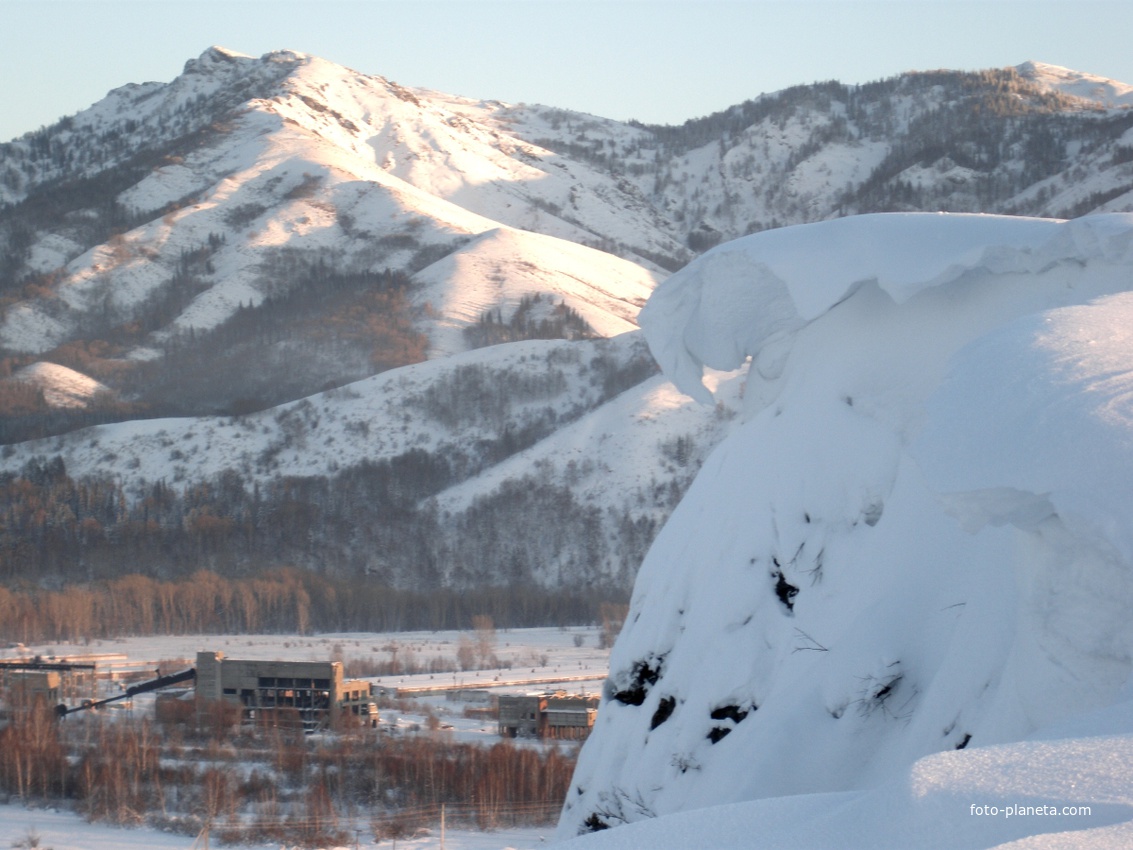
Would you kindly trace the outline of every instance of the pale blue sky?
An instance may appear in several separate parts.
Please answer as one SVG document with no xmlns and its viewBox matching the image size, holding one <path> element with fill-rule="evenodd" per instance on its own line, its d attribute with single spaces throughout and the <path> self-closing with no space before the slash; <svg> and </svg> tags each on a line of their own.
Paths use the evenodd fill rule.
<svg viewBox="0 0 1133 850">
<path fill-rule="evenodd" d="M 187 60 L 215 43 L 255 56 L 280 47 L 316 54 L 366 73 L 379 74 L 404 84 L 488 99 L 549 104 L 621 119 L 677 123 L 789 85 L 832 79 L 860 83 L 914 69 L 1003 67 L 1035 59 L 1133 83 L 1133 2 L 1126 0 L 747 0 L 298 0 L 0 0 L 0 142 L 91 105 L 113 87 L 129 82 L 173 79 Z"/>
</svg>

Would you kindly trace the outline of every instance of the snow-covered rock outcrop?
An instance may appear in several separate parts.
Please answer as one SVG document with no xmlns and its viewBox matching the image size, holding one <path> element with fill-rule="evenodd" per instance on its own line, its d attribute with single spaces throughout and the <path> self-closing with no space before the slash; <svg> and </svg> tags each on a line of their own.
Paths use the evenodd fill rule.
<svg viewBox="0 0 1133 850">
<path fill-rule="evenodd" d="M 935 753 L 1009 743 L 1124 700 L 1133 649 L 1133 532 L 1133 346 L 1133 215 L 1095 216 L 1068 222 L 983 216 L 904 214 L 852 218 L 763 233 L 723 245 L 660 285 L 639 319 L 661 365 L 683 391 L 710 402 L 700 378 L 703 367 L 733 369 L 750 356 L 744 420 L 716 450 L 655 542 L 638 575 L 629 616 L 611 657 L 611 672 L 594 734 L 584 748 L 560 826 L 561 837 L 692 809 L 788 795 L 848 792 L 903 782 L 913 764 Z M 949 792 L 946 804 L 966 807 L 983 799 Z"/>
</svg>

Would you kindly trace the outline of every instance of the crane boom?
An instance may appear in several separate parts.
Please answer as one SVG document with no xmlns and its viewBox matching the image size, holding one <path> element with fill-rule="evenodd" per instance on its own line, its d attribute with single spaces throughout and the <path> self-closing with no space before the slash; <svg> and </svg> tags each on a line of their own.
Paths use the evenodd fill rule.
<svg viewBox="0 0 1133 850">
<path fill-rule="evenodd" d="M 74 712 L 96 708 L 120 700 L 130 698 L 138 694 L 145 693 L 178 684 L 196 678 L 196 668 L 190 668 L 180 672 L 166 675 L 128 687 L 123 693 L 97 701 L 88 701 L 79 706 L 69 707 L 64 704 L 56 705 L 55 714 L 61 719 Z"/>
</svg>

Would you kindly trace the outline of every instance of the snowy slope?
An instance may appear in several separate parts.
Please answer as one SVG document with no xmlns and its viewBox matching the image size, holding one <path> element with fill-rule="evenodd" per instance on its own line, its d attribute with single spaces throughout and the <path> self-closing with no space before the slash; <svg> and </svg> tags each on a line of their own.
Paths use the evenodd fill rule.
<svg viewBox="0 0 1133 850">
<path fill-rule="evenodd" d="M 445 511 L 460 511 L 477 497 L 534 468 L 542 478 L 569 484 L 584 503 L 605 506 L 615 505 L 627 496 L 642 499 L 655 488 L 667 489 L 669 477 L 686 468 L 691 475 L 707 453 L 722 439 L 741 404 L 742 372 L 713 374 L 710 379 L 718 399 L 718 407 L 709 410 L 697 405 L 661 377 L 652 378 L 613 399 L 600 410 L 564 428 L 552 437 L 467 481 L 445 491 L 438 497 L 438 506 Z M 685 440 L 688 448 L 678 448 L 677 440 Z"/>
<path fill-rule="evenodd" d="M 144 498 L 156 482 L 191 489 L 203 483 L 236 479 L 244 488 L 265 487 L 287 478 L 337 475 L 423 453 L 449 468 L 458 482 L 436 494 L 436 508 L 448 519 L 443 530 L 460 545 L 453 518 L 464 517 L 477 503 L 533 476 L 543 485 L 565 489 L 576 506 L 594 515 L 611 557 L 593 563 L 568 565 L 569 551 L 532 559 L 532 574 L 549 584 L 568 579 L 579 568 L 628 589 L 644 550 L 708 453 L 732 424 L 739 407 L 740 379 L 735 375 L 713 375 L 723 400 L 717 408 L 700 406 L 659 377 L 633 379 L 623 391 L 612 395 L 605 382 L 625 369 L 650 375 L 652 365 L 639 330 L 610 340 L 532 340 L 485 348 L 396 369 L 291 403 L 243 416 L 159 418 L 101 425 L 78 431 L 66 439 L 33 440 L 9 447 L 0 459 L 0 473 L 18 474 L 28 463 L 57 456 L 73 478 L 112 478 L 132 503 Z M 499 460 L 493 453 L 502 434 L 537 434 L 532 447 Z"/>
<path fill-rule="evenodd" d="M 262 482 L 282 476 L 330 475 L 340 469 L 401 455 L 415 448 L 437 453 L 463 453 L 480 441 L 495 436 L 507 426 L 518 428 L 550 407 L 566 420 L 573 410 L 587 410 L 599 404 L 599 389 L 589 380 L 588 361 L 602 348 L 617 358 L 629 357 L 635 340 L 627 336 L 617 341 L 573 344 L 562 341 L 527 341 L 500 348 L 488 348 L 396 369 L 289 404 L 244 416 L 191 417 L 139 420 L 85 428 L 59 450 L 54 439 L 30 441 L 11 448 L 0 466 L 15 472 L 32 457 L 59 454 L 72 476 L 93 475 L 111 468 L 113 476 L 134 491 L 148 481 L 201 482 L 230 469 L 251 481 Z M 540 382 L 545 388 L 489 410 L 451 407 L 433 399 L 440 385 L 454 386 L 466 370 L 482 370 L 489 382 Z"/>
<path fill-rule="evenodd" d="M 1124 107 L 1133 106 L 1133 86 L 1107 78 L 1041 62 L 1028 61 L 1016 67 L 1020 75 L 1041 86 L 1060 91 L 1069 95 L 1093 101 L 1105 107 Z"/>
<path fill-rule="evenodd" d="M 89 377 L 69 368 L 46 362 L 38 362 L 18 371 L 10 380 L 18 380 L 31 384 L 40 389 L 47 404 L 54 408 L 87 407 L 98 395 L 110 392 L 107 387 Z"/>
<path fill-rule="evenodd" d="M 598 727 L 584 749 L 559 830 L 561 836 L 701 807 L 789 795 L 852 792 L 898 782 L 916 760 L 941 751 L 1009 743 L 1119 700 L 1133 664 L 1133 560 L 1126 506 L 1133 501 L 1128 402 L 1133 365 L 1127 343 L 1133 216 L 1098 216 L 1067 222 L 982 216 L 894 215 L 854 218 L 761 234 L 720 247 L 661 285 L 640 317 L 651 345 L 669 376 L 686 392 L 712 399 L 699 380 L 702 365 L 731 369 L 750 357 L 743 421 L 712 454 L 650 551 L 639 573 L 627 624 L 614 649 Z M 852 819 L 905 806 L 879 790 Z M 1013 837 L 1011 832 L 973 839 L 969 846 L 990 846 Z"/>
<path fill-rule="evenodd" d="M 631 262 L 567 241 L 519 230 L 494 229 L 415 275 L 417 302 L 430 304 L 441 315 L 431 330 L 433 356 L 458 353 L 467 346 L 461 332 L 476 322 L 488 310 L 514 308 L 523 297 L 535 293 L 556 293 L 560 302 L 574 308 L 599 337 L 611 337 L 637 329 L 636 316 L 660 277 Z"/>
<path fill-rule="evenodd" d="M 510 483 L 535 475 L 541 483 L 568 488 L 577 502 L 599 515 L 601 531 L 624 546 L 628 536 L 624 524 L 633 524 L 644 541 L 653 539 L 710 451 L 733 426 L 742 391 L 742 373 L 717 373 L 709 378 L 720 399 L 713 409 L 697 404 L 660 377 L 653 378 L 625 392 L 528 449 L 444 491 L 436 496 L 436 505 L 442 516 L 460 516 L 479 502 L 505 490 Z M 641 557 L 633 557 L 608 565 L 603 572 L 628 589 Z M 561 565 L 548 558 L 537 565 L 536 572 L 545 583 L 552 584 Z"/>
</svg>

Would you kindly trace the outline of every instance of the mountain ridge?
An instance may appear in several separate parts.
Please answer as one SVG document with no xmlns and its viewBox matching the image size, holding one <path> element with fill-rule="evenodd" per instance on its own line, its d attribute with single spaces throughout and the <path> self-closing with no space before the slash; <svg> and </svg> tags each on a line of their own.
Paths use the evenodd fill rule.
<svg viewBox="0 0 1133 850">
<path fill-rule="evenodd" d="M 252 57 L 216 47 L 191 60 L 174 82 L 122 86 L 90 109 L 0 147 L 0 395 L 8 411 L 0 426 L 8 476 L 59 454 L 74 477 L 109 477 L 134 499 L 161 480 L 186 493 L 225 471 L 192 460 L 208 450 L 198 439 L 137 453 L 113 429 L 215 434 L 260 432 L 234 469 L 248 492 L 211 509 L 241 511 L 254 486 L 287 479 L 336 481 L 368 460 L 416 468 L 434 425 L 393 408 L 338 434 L 327 452 L 302 456 L 339 402 L 386 384 L 478 405 L 461 379 L 491 396 L 489 375 L 529 393 L 534 374 L 509 345 L 536 345 L 556 378 L 540 405 L 498 395 L 497 433 L 478 431 L 448 458 L 434 457 L 437 486 L 406 510 L 430 528 L 434 509 L 466 522 L 474 510 L 523 511 L 507 489 L 522 480 L 587 528 L 573 534 L 594 544 L 546 554 L 533 539 L 512 554 L 485 549 L 453 574 L 490 576 L 490 561 L 519 558 L 544 581 L 615 575 L 623 585 L 710 447 L 732 428 L 736 397 L 702 411 L 657 388 L 649 357 L 634 336 L 637 311 L 669 271 L 716 244 L 754 230 L 863 212 L 911 209 L 1051 214 L 1133 207 L 1133 109 L 1105 108 L 1059 90 L 1097 79 L 1034 63 L 1032 81 L 1018 68 L 975 73 L 923 72 L 854 87 L 833 83 L 793 87 L 675 127 L 646 127 L 544 106 L 513 105 L 416 89 L 290 50 Z M 48 402 L 49 367 L 69 369 L 101 387 L 85 404 L 66 408 Z M 601 466 L 586 456 L 605 445 L 627 445 L 618 468 L 635 486 L 621 495 L 597 483 Z M 372 435 L 404 429 L 423 442 L 381 455 Z M 370 570 L 359 543 L 334 555 L 335 570 Z M 436 558 L 457 557 L 457 540 L 440 534 Z M 659 422 L 639 447 L 630 421 Z M 249 556 L 228 552 L 217 563 L 247 565 Z M 140 418 L 197 424 L 132 426 Z M 310 537 L 330 541 L 332 523 L 327 526 Z M 373 521 L 356 505 L 351 522 Z M 310 564 L 313 553 L 288 554 Z"/>
</svg>

